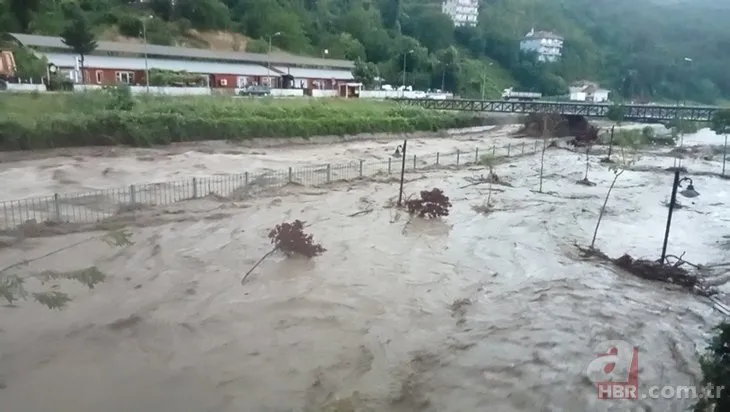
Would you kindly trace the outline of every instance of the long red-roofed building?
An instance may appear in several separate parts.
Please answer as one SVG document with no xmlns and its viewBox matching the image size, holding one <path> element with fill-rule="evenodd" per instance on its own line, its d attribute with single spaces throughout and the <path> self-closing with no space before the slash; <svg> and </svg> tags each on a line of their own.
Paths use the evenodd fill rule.
<svg viewBox="0 0 730 412">
<path fill-rule="evenodd" d="M 228 51 L 222 51 L 143 44 L 99 41 L 96 51 L 84 57 L 82 81 L 79 77 L 80 67 L 79 57 L 58 37 L 11 33 L 10 37 L 46 59 L 58 68 L 59 73 L 84 84 L 111 85 L 121 84 L 144 85 L 146 71 L 155 69 L 186 72 L 206 76 L 210 87 L 234 89 L 253 84 L 268 85 L 281 88 L 282 76 L 291 76 L 293 88 L 337 90 L 339 85 L 352 81 L 354 63 L 350 61 L 290 55 L 282 53 L 263 54 Z"/>
</svg>

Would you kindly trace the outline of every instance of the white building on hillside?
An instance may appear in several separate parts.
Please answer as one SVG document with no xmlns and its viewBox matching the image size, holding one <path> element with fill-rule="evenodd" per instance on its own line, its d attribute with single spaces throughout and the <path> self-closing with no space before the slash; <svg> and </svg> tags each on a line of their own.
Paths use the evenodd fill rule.
<svg viewBox="0 0 730 412">
<path fill-rule="evenodd" d="M 596 103 L 609 101 L 610 90 L 606 89 L 600 88 L 598 84 L 593 82 L 583 81 L 574 83 L 569 87 L 570 97 L 570 101 L 596 102 Z"/>
<path fill-rule="evenodd" d="M 526 52 L 533 52 L 537 53 L 539 61 L 546 62 L 555 62 L 561 58 L 564 39 L 560 36 L 550 32 L 542 31 L 536 31 L 533 29 L 520 41 L 520 50 Z"/>
<path fill-rule="evenodd" d="M 478 21 L 479 8 L 478 4 L 478 0 L 444 0 L 442 4 L 442 12 L 450 17 L 456 26 L 476 26 Z"/>
</svg>

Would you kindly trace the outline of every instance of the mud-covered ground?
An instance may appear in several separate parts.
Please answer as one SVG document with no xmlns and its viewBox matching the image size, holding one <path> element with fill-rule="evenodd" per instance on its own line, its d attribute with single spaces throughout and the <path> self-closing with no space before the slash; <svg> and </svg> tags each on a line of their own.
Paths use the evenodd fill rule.
<svg viewBox="0 0 730 412">
<path fill-rule="evenodd" d="M 439 221 L 414 220 L 392 207 L 398 184 L 378 178 L 315 188 L 289 186 L 260 197 L 234 201 L 207 198 L 138 213 L 138 225 L 130 226 L 135 244 L 118 250 L 94 241 L 33 263 L 28 270 L 67 269 L 96 265 L 110 276 L 108 281 L 91 291 L 65 283 L 75 300 L 63 311 L 51 311 L 32 303 L 0 308 L 0 405 L 3 412 L 50 411 L 98 412 L 261 411 L 566 411 L 685 410 L 692 400 L 599 401 L 585 372 L 599 342 L 618 338 L 640 347 L 640 385 L 691 385 L 700 377 L 697 352 L 720 317 L 704 299 L 666 285 L 644 281 L 606 266 L 582 260 L 574 244 L 589 244 L 598 212 L 614 173 L 592 156 L 589 176 L 594 188 L 575 184 L 584 174 L 584 155 L 557 148 L 546 152 L 543 194 L 539 193 L 539 154 L 497 166 L 496 173 L 513 187 L 493 186 L 491 214 L 480 213 L 490 187 L 484 184 L 468 186 L 467 178 L 486 173 L 482 168 L 408 173 L 407 194 L 434 187 L 442 187 L 454 203 L 451 215 Z M 597 246 L 611 256 L 659 257 L 672 175 L 663 170 L 674 162 L 662 149 L 658 154 L 643 152 L 635 167 L 619 177 L 598 235 Z M 700 195 L 675 213 L 669 250 L 697 264 L 730 261 L 727 243 L 730 197 L 729 182 L 711 174 L 721 170 L 718 156 L 709 161 L 697 156 L 683 160 Z M 308 221 L 311 232 L 329 251 L 310 261 L 275 256 L 264 262 L 242 286 L 238 280 L 270 247 L 265 233 L 275 224 L 297 218 Z M 0 266 L 41 255 L 95 234 L 79 233 L 63 236 L 27 239 L 0 252 Z M 79 171 L 67 187 L 113 184 L 99 176 L 104 166 L 129 171 L 113 158 L 99 157 L 83 161 L 93 172 L 87 181 Z M 322 161 L 306 157 L 315 148 L 272 149 L 259 157 L 277 167 L 287 161 Z M 148 179 L 166 167 L 163 158 L 132 174 L 126 179 Z M 315 149 L 344 157 L 363 154 L 357 144 Z M 493 143 L 484 136 L 440 142 L 446 148 Z M 394 143 L 373 144 L 370 154 L 387 156 Z M 33 185 L 28 179 L 25 189 L 41 193 L 59 183 Z M 430 139 L 414 146 L 426 153 L 439 150 Z M 702 144 L 695 152 L 711 151 L 701 136 L 684 144 Z M 25 162 L 26 171 L 43 169 Z M 183 173 L 200 173 L 191 166 Z"/>
</svg>

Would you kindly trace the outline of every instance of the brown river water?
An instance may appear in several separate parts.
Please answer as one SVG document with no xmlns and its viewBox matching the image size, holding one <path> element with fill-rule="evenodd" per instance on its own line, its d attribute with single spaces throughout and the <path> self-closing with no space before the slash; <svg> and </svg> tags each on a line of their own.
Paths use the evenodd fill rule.
<svg viewBox="0 0 730 412">
<path fill-rule="evenodd" d="M 584 173 L 583 155 L 557 149 L 546 152 L 544 193 L 538 193 L 540 156 L 530 156 L 497 166 L 496 173 L 514 187 L 493 186 L 494 211 L 486 216 L 473 209 L 486 201 L 488 185 L 467 186 L 465 178 L 487 173 L 479 168 L 408 173 L 406 194 L 440 186 L 453 200 L 452 214 L 438 222 L 413 219 L 391 207 L 398 183 L 383 178 L 339 183 L 319 188 L 291 186 L 245 201 L 205 199 L 176 204 L 131 227 L 134 245 L 117 250 L 95 241 L 31 264 L 30 270 L 79 268 L 97 264 L 110 278 L 91 292 L 71 283 L 62 285 L 75 298 L 66 309 L 53 312 L 30 302 L 0 309 L 0 404 L 1 412 L 93 412 L 444 411 L 684 411 L 694 400 L 605 401 L 596 399 L 596 390 L 585 374 L 599 341 L 622 339 L 639 347 L 641 385 L 692 385 L 700 376 L 697 356 L 712 326 L 722 319 L 704 299 L 663 285 L 640 280 L 610 267 L 582 260 L 573 244 L 588 244 L 612 173 L 594 157 L 589 176 L 596 187 L 575 185 Z M 372 140 L 327 147 L 266 148 L 267 156 L 248 153 L 231 154 L 190 152 L 165 155 L 157 162 L 139 161 L 140 152 L 95 157 L 85 154 L 71 164 L 67 156 L 3 163 L 0 178 L 7 199 L 23 190 L 39 196 L 57 191 L 107 187 L 115 181 L 102 171 L 111 166 L 120 180 L 114 186 L 161 177 L 166 169 L 194 175 L 218 166 L 222 173 L 237 162 L 221 165 L 224 155 L 261 168 L 280 168 L 284 161 L 313 162 L 352 158 L 387 156 L 394 143 Z M 639 161 L 646 170 L 625 172 L 618 181 L 599 232 L 597 246 L 610 255 L 659 256 L 672 175 L 657 171 L 672 164 L 671 158 L 645 153 Z M 669 250 L 699 264 L 730 261 L 727 243 L 730 196 L 727 180 L 699 174 L 693 181 L 701 195 L 675 214 Z M 328 252 L 310 261 L 271 256 L 241 285 L 240 276 L 270 249 L 265 233 L 276 223 L 302 218 Z M 0 250 L 0 266 L 39 256 L 95 234 L 79 233 L 27 240 Z M 487 132 L 477 136 L 413 141 L 420 152 L 490 144 L 506 137 Z M 688 170 L 719 170 L 717 160 L 686 159 Z M 69 184 L 53 179 L 53 167 L 66 170 Z M 89 176 L 73 169 L 82 163 Z M 199 159 L 184 162 L 174 156 Z"/>
</svg>

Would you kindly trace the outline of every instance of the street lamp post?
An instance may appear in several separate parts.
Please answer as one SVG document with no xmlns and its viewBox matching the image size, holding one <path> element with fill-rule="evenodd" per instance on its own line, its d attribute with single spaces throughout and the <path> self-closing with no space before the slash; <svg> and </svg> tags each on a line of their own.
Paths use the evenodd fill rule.
<svg viewBox="0 0 730 412">
<path fill-rule="evenodd" d="M 414 50 L 410 50 L 405 53 L 404 52 L 403 61 L 403 92 L 405 92 L 406 84 L 406 72 L 407 56 L 412 53 L 414 53 Z"/>
<path fill-rule="evenodd" d="M 148 16 L 150 17 L 142 18 L 144 49 L 145 75 L 146 93 L 149 94 L 150 90 L 149 65 L 148 62 L 148 54 L 147 47 L 148 49 L 147 32 L 147 18 L 152 18 L 152 16 Z"/>
<path fill-rule="evenodd" d="M 665 235 L 664 236 L 660 264 L 664 264 L 666 257 L 666 252 L 670 230 L 673 212 L 676 204 L 676 197 L 678 192 L 678 188 L 680 188 L 683 182 L 687 181 L 689 183 L 686 189 L 679 192 L 683 197 L 692 198 L 699 196 L 699 193 L 694 188 L 692 179 L 688 177 L 680 178 L 680 172 L 679 168 L 675 168 L 674 173 L 674 177 L 671 195 L 670 199 L 668 215 L 666 223 Z"/>
<path fill-rule="evenodd" d="M 445 90 L 445 79 L 446 67 L 450 65 L 448 64 L 444 64 L 442 70 L 441 89 L 442 92 L 446 91 Z"/>
<path fill-rule="evenodd" d="M 281 35 L 281 32 L 277 32 L 272 35 L 268 36 L 268 45 L 267 66 L 267 80 L 269 84 L 270 87 L 271 84 L 271 60 L 272 46 L 272 42 L 273 38 L 278 36 Z"/>
<path fill-rule="evenodd" d="M 681 115 L 681 109 L 679 106 L 679 101 L 678 99 L 677 110 L 677 125 L 679 133 L 679 140 L 680 138 L 679 147 L 681 148 L 683 147 L 684 129 L 684 119 Z M 681 100 L 682 102 L 682 107 L 686 107 L 686 92 L 683 87 L 682 92 Z M 693 60 L 688 57 L 684 57 L 683 61 L 691 67 Z M 676 163 L 676 167 L 681 168 L 682 166 L 682 158 L 680 157 Z"/>
</svg>

